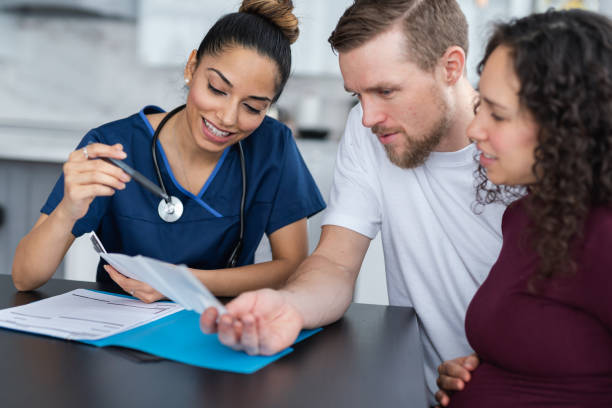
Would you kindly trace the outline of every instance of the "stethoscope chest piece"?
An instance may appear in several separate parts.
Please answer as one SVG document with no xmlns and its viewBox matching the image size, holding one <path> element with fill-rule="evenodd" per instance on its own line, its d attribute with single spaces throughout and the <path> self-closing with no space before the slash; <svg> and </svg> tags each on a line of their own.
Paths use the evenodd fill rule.
<svg viewBox="0 0 612 408">
<path fill-rule="evenodd" d="M 167 222 L 174 222 L 178 220 L 182 216 L 183 210 L 183 205 L 181 200 L 174 196 L 170 196 L 170 203 L 167 203 L 163 198 L 160 202 L 158 206 L 158 213 L 160 218 Z"/>
</svg>

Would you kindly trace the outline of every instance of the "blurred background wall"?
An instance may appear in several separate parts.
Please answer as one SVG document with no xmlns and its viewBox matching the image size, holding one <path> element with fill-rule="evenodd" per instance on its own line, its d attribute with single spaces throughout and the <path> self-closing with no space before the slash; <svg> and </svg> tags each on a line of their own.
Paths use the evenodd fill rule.
<svg viewBox="0 0 612 408">
<path fill-rule="evenodd" d="M 183 103 L 186 93 L 183 87 L 183 68 L 190 51 L 197 47 L 203 35 L 219 16 L 237 10 L 240 1 L 213 0 L 0 0 L 0 273 L 10 273 L 14 250 L 20 238 L 27 233 L 40 214 L 40 209 L 61 171 L 61 165 L 86 131 L 103 123 L 127 116 L 150 104 L 158 105 L 167 110 Z M 292 127 L 301 151 L 323 194 L 328 198 L 337 143 L 342 133 L 346 116 L 355 100 L 345 92 L 335 56 L 326 41 L 337 20 L 352 0 L 294 0 L 295 12 L 300 19 L 301 36 L 293 46 L 294 63 L 292 77 L 272 113 Z M 468 75 L 472 83 L 477 83 L 475 67 L 481 56 L 491 21 L 521 16 L 550 7 L 587 7 L 608 14 L 612 13 L 612 2 L 588 0 L 459 0 L 470 25 L 470 51 L 468 59 Z M 387 304 L 384 268 L 380 239 L 376 237 L 368 251 L 357 286 L 356 301 Z M 78 239 L 55 275 L 69 279 L 94 280 L 97 257 L 86 240 Z M 310 250 L 314 249 L 319 237 L 321 215 L 309 220 Z M 258 260 L 269 258 L 269 250 L 265 241 L 258 252 Z"/>
</svg>

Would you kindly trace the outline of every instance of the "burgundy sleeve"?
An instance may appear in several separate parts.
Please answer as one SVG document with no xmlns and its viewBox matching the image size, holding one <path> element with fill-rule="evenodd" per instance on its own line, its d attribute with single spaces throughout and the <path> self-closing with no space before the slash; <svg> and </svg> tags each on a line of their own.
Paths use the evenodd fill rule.
<svg viewBox="0 0 612 408">
<path fill-rule="evenodd" d="M 586 290 L 584 294 L 587 303 L 592 313 L 612 331 L 612 210 L 608 209 L 598 209 L 593 212 L 586 225 L 585 244 L 585 257 L 583 260 L 588 267 L 586 271 Z"/>
</svg>

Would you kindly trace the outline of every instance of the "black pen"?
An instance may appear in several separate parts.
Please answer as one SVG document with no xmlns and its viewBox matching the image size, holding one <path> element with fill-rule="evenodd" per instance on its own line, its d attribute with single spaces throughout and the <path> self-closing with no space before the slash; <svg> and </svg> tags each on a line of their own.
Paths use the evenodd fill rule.
<svg viewBox="0 0 612 408">
<path fill-rule="evenodd" d="M 128 165 L 124 162 L 120 160 L 114 158 L 104 157 L 100 157 L 101 159 L 114 165 L 121 169 L 144 187 L 156 195 L 160 197 L 166 201 L 166 203 L 170 203 L 170 197 L 165 193 L 161 189 L 161 188 L 152 182 L 146 177 L 139 172 Z"/>
</svg>

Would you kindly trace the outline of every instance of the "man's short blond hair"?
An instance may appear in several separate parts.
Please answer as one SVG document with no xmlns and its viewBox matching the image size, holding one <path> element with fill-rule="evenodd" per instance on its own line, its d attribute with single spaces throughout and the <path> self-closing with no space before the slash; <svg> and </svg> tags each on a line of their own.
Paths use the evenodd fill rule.
<svg viewBox="0 0 612 408">
<path fill-rule="evenodd" d="M 430 71 L 450 46 L 460 46 L 467 55 L 468 48 L 468 26 L 465 16 L 455 0 L 355 0 L 353 4 L 345 11 L 328 40 L 333 50 L 341 53 L 350 51 L 361 46 L 378 35 L 400 24 L 405 35 L 407 46 L 407 50 L 398 50 L 406 53 L 411 60 L 424 70 Z"/>
</svg>

